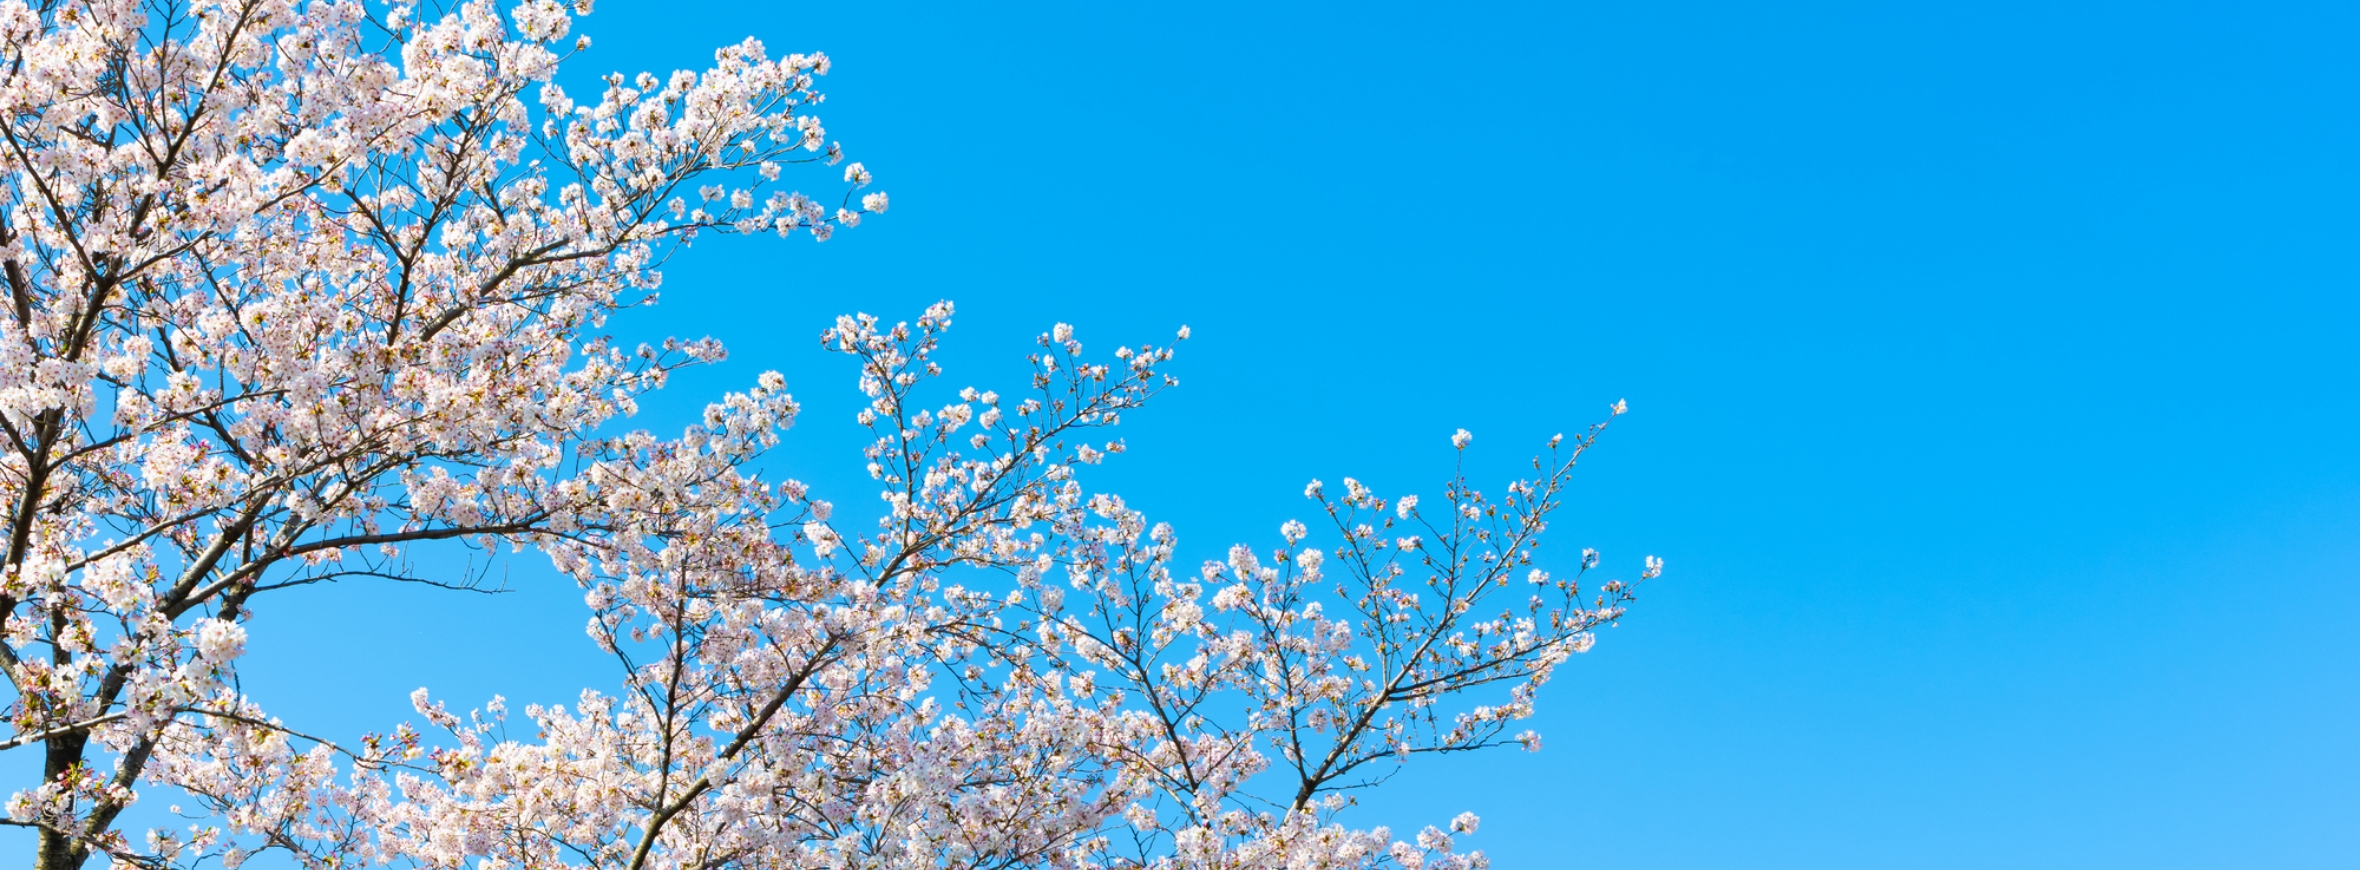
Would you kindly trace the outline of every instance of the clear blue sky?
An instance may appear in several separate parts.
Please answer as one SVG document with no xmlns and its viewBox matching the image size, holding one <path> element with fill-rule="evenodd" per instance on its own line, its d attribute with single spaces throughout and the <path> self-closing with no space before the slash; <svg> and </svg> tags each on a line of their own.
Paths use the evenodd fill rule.
<svg viewBox="0 0 2360 870">
<path fill-rule="evenodd" d="M 2360 455 L 2354 452 L 2360 275 L 2360 23 L 2351 4 L 2060 4 L 1348 3 L 842 4 L 605 0 L 581 28 L 598 42 L 576 73 L 703 66 L 713 46 L 757 34 L 778 51 L 829 51 L 828 124 L 894 197 L 891 214 L 831 241 L 702 243 L 670 269 L 663 306 L 615 324 L 621 335 L 716 335 L 735 357 L 680 382 L 647 422 L 667 431 L 714 393 L 780 368 L 810 410 L 777 462 L 861 505 L 848 368 L 817 351 L 816 333 L 842 310 L 909 319 L 937 297 L 959 301 L 952 379 L 1010 383 L 1030 335 L 1062 319 L 1105 348 L 1191 325 L 1179 390 L 1126 426 L 1133 451 L 1101 477 L 1210 557 L 1302 513 L 1302 482 L 1354 474 L 1389 492 L 1436 489 L 1449 469 L 1448 432 L 1474 430 L 1478 475 L 1496 484 L 1551 432 L 1577 429 L 1626 396 L 1633 407 L 1584 466 L 1579 502 L 1553 531 L 1560 553 L 1594 545 L 1625 575 L 1649 552 L 1670 562 L 1629 619 L 1546 688 L 1539 724 L 1549 749 L 1412 767 L 1360 819 L 1415 826 L 1473 809 L 1498 868 L 2360 867 Z M 493 693 L 552 702 L 613 678 L 581 633 L 579 594 L 519 559 L 516 594 L 482 602 L 355 586 L 259 607 L 247 685 L 285 716 L 343 734 L 411 718 L 403 695 L 422 682 L 464 707 Z"/>
</svg>

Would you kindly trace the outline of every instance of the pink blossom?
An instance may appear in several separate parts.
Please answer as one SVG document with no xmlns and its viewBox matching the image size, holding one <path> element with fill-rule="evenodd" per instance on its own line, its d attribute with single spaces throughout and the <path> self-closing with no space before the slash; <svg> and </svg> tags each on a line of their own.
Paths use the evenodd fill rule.
<svg viewBox="0 0 2360 870">
<path fill-rule="evenodd" d="M 955 308 L 942 301 L 907 322 L 847 314 L 820 335 L 858 392 L 847 416 L 866 433 L 839 492 L 762 472 L 826 457 L 773 457 L 802 408 L 773 371 L 710 398 L 691 425 L 657 433 L 629 419 L 681 369 L 727 358 L 718 341 L 609 339 L 694 240 L 875 231 L 890 203 L 865 165 L 846 157 L 817 114 L 830 58 L 739 41 L 699 70 L 556 80 L 590 0 L 371 4 L 84 0 L 54 7 L 0 1 L 10 148 L 0 155 L 13 305 L 0 306 L 0 419 L 10 423 L 0 502 L 19 538 L 0 574 L 0 644 L 11 662 L 4 743 L 67 774 L 20 780 L 7 809 L 54 866 L 230 866 L 271 851 L 273 866 L 922 867 L 951 866 L 1341 868 L 1482 866 L 1480 853 L 1452 853 L 1473 815 L 1401 843 L 1384 827 L 1353 827 L 1340 788 L 1403 763 L 1539 738 L 1500 738 L 1555 670 L 1626 614 L 1628 585 L 1509 584 L 1539 573 L 1534 549 L 1595 426 L 1489 501 L 1462 474 L 1445 483 L 1450 522 L 1401 538 L 1418 499 L 1387 505 L 1355 478 L 1304 521 L 1284 520 L 1273 543 L 1194 543 L 1086 477 L 1128 447 L 1108 430 L 1176 384 L 1171 346 L 1136 342 L 1093 356 L 1058 322 L 1008 391 L 948 388 L 939 357 Z M 533 554 L 582 588 L 585 634 L 620 675 L 560 705 L 455 709 L 419 688 L 412 718 L 359 738 L 275 719 L 239 672 L 249 633 L 283 590 L 389 578 L 466 587 L 437 548 Z M 134 801 L 178 804 L 153 831 Z"/>
</svg>

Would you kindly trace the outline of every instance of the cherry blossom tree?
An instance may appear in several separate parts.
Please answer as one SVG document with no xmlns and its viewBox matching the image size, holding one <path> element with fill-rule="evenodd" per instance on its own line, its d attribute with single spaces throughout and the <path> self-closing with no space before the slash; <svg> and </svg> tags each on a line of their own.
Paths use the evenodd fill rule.
<svg viewBox="0 0 2360 870">
<path fill-rule="evenodd" d="M 888 207 L 813 116 L 825 55 L 772 56 L 755 40 L 717 50 L 709 70 L 605 78 L 597 96 L 579 102 L 554 80 L 588 0 L 424 7 L 411 0 L 0 0 L 0 478 L 6 537 L 0 632 L 9 729 L 0 752 L 40 754 L 40 780 L 16 784 L 3 823 L 34 832 L 36 868 L 234 866 L 259 853 L 306 868 L 1473 867 L 1483 858 L 1455 848 L 1472 815 L 1404 839 L 1344 822 L 1351 795 L 1414 757 L 1519 743 L 1539 685 L 1631 601 L 1629 583 L 1582 584 L 1594 552 L 1551 574 L 1536 565 L 1538 539 L 1599 427 L 1563 440 L 1495 498 L 1458 476 L 1432 502 L 1311 483 L 1316 525 L 1286 521 L 1273 545 L 1186 568 L 1174 531 L 1081 482 L 1079 471 L 1124 451 L 1105 431 L 1169 386 L 1170 346 L 1133 345 L 1091 358 L 1064 324 L 1040 338 L 1030 383 L 1009 394 L 945 387 L 934 357 L 953 310 L 943 302 L 910 324 L 847 316 L 822 337 L 858 369 L 881 515 L 853 521 L 800 481 L 765 479 L 758 461 L 798 411 L 775 372 L 715 403 L 676 437 L 623 430 L 639 401 L 678 368 L 721 358 L 710 340 L 626 346 L 602 333 L 611 314 L 654 299 L 661 264 L 701 234 L 830 235 Z M 275 591 L 349 577 L 466 587 L 468 581 L 417 570 L 413 553 L 440 545 L 536 551 L 585 591 L 590 641 L 626 665 L 622 684 L 510 718 L 499 698 L 463 716 L 419 690 L 421 725 L 345 740 L 281 721 L 239 691 L 246 618 Z M 135 830 L 125 813 L 142 798 L 174 802 L 189 824 Z M 790 171 L 831 188 L 823 199 L 781 186 Z"/>
</svg>

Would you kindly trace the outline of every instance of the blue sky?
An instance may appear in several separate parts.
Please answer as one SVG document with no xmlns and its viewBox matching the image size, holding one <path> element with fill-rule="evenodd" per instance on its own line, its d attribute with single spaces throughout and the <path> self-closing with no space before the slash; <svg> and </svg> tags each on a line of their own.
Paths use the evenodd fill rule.
<svg viewBox="0 0 2360 870">
<path fill-rule="evenodd" d="M 670 267 L 663 304 L 614 324 L 623 336 L 716 335 L 733 360 L 679 380 L 646 423 L 668 431 L 711 396 L 779 368 L 808 408 L 776 464 L 860 504 L 850 369 L 819 351 L 815 336 L 840 311 L 910 319 L 935 298 L 958 301 L 952 380 L 1012 384 L 1031 335 L 1062 319 L 1104 347 L 1195 331 L 1174 368 L 1185 384 L 1125 426 L 1132 451 L 1099 477 L 1214 558 L 1232 541 L 1267 542 L 1309 478 L 1359 477 L 1387 492 L 1439 490 L 1455 427 L 1476 432 L 1472 468 L 1496 487 L 1552 432 L 1580 429 L 1622 397 L 1633 407 L 1585 463 L 1575 505 L 1552 531 L 1560 554 L 1594 545 L 1625 575 L 1649 552 L 1669 560 L 1630 618 L 1546 688 L 1539 723 L 1549 749 L 1414 766 L 1366 805 L 1361 822 L 1419 826 L 1470 809 L 1486 819 L 1478 844 L 1503 868 L 2346 867 L 2360 865 L 2360 461 L 2350 446 L 2359 415 L 2357 7 L 2326 4 L 1425 4 L 806 4 L 607 0 L 579 29 L 597 40 L 576 73 L 703 66 L 712 47 L 756 34 L 777 51 L 829 51 L 828 127 L 894 197 L 892 213 L 828 243 L 712 240 Z M 555 702 L 613 677 L 582 635 L 578 593 L 519 559 L 513 595 L 467 602 L 407 589 L 349 587 L 258 609 L 247 683 L 282 716 L 349 733 L 409 718 L 405 694 L 422 682 L 460 706 L 492 694 Z"/>
</svg>

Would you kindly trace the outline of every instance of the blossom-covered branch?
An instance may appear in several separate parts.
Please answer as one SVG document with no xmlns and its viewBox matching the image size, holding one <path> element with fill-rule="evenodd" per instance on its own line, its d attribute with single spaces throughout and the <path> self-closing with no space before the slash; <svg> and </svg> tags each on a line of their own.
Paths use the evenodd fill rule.
<svg viewBox="0 0 2360 870">
<path fill-rule="evenodd" d="M 993 868 L 1481 866 L 1439 827 L 1407 840 L 1345 824 L 1348 796 L 1408 758 L 1539 739 L 1506 735 L 1553 669 L 1625 612 L 1628 583 L 1582 584 L 1593 554 L 1550 576 L 1535 549 L 1593 428 L 1490 499 L 1460 474 L 1432 504 L 1310 487 L 1333 541 L 1287 521 L 1277 546 L 1178 571 L 1178 535 L 1083 479 L 1127 446 L 1108 432 L 1171 385 L 1172 346 L 1138 343 L 1093 356 L 1063 323 L 1040 336 L 1029 381 L 1007 391 L 944 387 L 936 354 L 954 311 L 942 302 L 909 324 L 846 316 L 821 338 L 856 367 L 878 514 L 849 516 L 807 485 L 758 471 L 800 409 L 774 372 L 719 400 L 675 437 L 620 429 L 673 371 L 723 357 L 709 339 L 626 346 L 603 334 L 611 315 L 654 298 L 666 260 L 703 233 L 826 237 L 888 207 L 859 162 L 819 171 L 826 198 L 782 187 L 784 177 L 843 159 L 812 110 L 827 57 L 729 45 L 702 71 L 605 77 L 596 98 L 578 100 L 556 81 L 588 2 L 424 5 L 408 0 L 0 0 L 0 536 L 0 673 L 9 682 L 1 752 L 40 753 L 42 777 L 12 791 L 5 823 L 34 831 L 36 868 L 230 866 L 267 851 L 306 867 Z M 536 551 L 584 591 L 589 641 L 621 665 L 621 682 L 562 706 L 527 706 L 516 734 L 500 699 L 462 717 L 422 689 L 411 698 L 425 725 L 347 740 L 286 724 L 243 694 L 236 679 L 251 614 L 287 589 L 362 577 L 481 591 L 479 574 L 422 572 L 414 555 L 444 546 Z M 126 809 L 160 792 L 193 817 L 187 828 L 128 830 Z"/>
<path fill-rule="evenodd" d="M 0 664 L 12 688 L 13 745 L 41 746 L 45 780 L 16 796 L 12 817 L 40 829 L 37 867 L 79 867 L 98 851 L 128 860 L 114 824 L 140 785 L 180 775 L 192 709 L 235 710 L 220 653 L 256 594 L 290 585 L 283 573 L 379 572 L 401 547 L 429 541 L 595 541 L 608 532 L 602 509 L 576 477 L 626 448 L 590 437 L 678 366 L 718 357 L 710 342 L 621 349 L 593 334 L 611 312 L 652 298 L 664 257 L 702 231 L 829 234 L 885 207 L 882 193 L 851 201 L 870 174 L 851 163 L 837 205 L 778 186 L 785 167 L 842 158 L 810 109 L 829 61 L 819 54 L 773 58 L 753 40 L 723 49 L 706 70 L 607 78 L 595 99 L 578 103 L 553 79 L 561 61 L 588 44 L 567 34 L 589 3 L 456 4 L 226 0 L 5 0 L 0 6 L 0 264 L 8 302 L 0 318 L 0 492 L 6 541 L 0 587 Z"/>
</svg>

